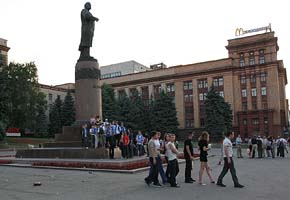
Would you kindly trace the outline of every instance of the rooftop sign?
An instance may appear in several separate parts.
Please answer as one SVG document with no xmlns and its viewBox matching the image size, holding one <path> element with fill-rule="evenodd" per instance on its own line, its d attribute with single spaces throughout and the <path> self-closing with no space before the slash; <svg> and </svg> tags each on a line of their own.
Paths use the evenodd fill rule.
<svg viewBox="0 0 290 200">
<path fill-rule="evenodd" d="M 264 27 L 256 28 L 247 30 L 243 30 L 243 28 L 237 28 L 235 32 L 235 36 L 239 36 L 250 33 L 257 32 L 265 30 L 267 33 L 267 31 L 271 32 L 272 31 L 271 28 L 271 23 L 269 23 L 269 25 Z"/>
</svg>

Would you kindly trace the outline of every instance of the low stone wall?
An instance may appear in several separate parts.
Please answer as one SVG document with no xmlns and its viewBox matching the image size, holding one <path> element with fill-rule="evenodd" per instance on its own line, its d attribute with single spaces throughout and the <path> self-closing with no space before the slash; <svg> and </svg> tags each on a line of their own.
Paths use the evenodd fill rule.
<svg viewBox="0 0 290 200">
<path fill-rule="evenodd" d="M 105 148 L 99 148 L 95 149 L 89 148 L 90 149 L 78 148 L 37 148 L 35 149 L 18 150 L 16 154 L 16 158 L 55 158 L 76 159 L 104 159 L 108 158 L 108 150 Z"/>
</svg>

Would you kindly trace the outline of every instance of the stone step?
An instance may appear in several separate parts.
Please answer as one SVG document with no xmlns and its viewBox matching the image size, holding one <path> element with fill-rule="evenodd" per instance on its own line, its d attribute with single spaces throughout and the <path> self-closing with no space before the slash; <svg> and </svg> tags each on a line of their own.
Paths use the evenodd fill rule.
<svg viewBox="0 0 290 200">
<path fill-rule="evenodd" d="M 43 147 L 46 148 L 64 147 L 82 147 L 82 144 L 80 140 L 76 140 L 78 141 L 71 141 L 63 142 L 47 143 L 43 143 Z"/>
</svg>

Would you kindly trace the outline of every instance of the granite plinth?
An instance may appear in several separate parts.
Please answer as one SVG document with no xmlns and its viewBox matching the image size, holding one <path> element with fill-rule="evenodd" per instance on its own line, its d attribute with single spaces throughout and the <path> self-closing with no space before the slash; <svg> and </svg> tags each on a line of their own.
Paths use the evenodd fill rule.
<svg viewBox="0 0 290 200">
<path fill-rule="evenodd" d="M 63 126 L 63 130 L 61 134 L 55 134 L 55 142 L 51 143 L 44 143 L 41 145 L 45 148 L 49 148 L 64 147 L 82 147 L 81 128 L 81 127 L 77 125 L 72 125 L 74 126 Z"/>
<path fill-rule="evenodd" d="M 81 61 L 83 60 L 77 62 L 75 69 L 75 89 L 76 111 L 76 122 L 83 122 L 88 120 L 92 117 L 98 115 L 102 118 L 101 86 L 100 79 L 100 71 L 98 62 L 95 60 Z"/>
<path fill-rule="evenodd" d="M 55 134 L 55 140 L 56 142 L 60 142 L 77 141 L 81 141 L 81 127 L 79 126 L 63 126 L 63 132 L 60 134 Z"/>
</svg>

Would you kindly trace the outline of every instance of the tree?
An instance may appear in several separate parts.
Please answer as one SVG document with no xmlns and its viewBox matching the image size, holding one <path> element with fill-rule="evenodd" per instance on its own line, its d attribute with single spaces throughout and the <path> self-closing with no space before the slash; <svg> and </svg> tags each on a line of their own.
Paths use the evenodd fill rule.
<svg viewBox="0 0 290 200">
<path fill-rule="evenodd" d="M 207 98 L 205 102 L 205 108 L 206 106 L 205 113 L 206 113 L 205 120 L 205 127 L 208 132 L 215 138 L 219 138 L 222 137 L 222 134 L 227 132 L 231 130 L 232 126 L 232 112 L 228 103 L 224 101 L 224 98 L 220 96 L 214 87 L 211 87 L 207 95 Z"/>
<path fill-rule="evenodd" d="M 62 103 L 63 105 L 61 98 L 60 100 L 60 96 L 59 95 L 51 107 L 49 115 L 49 122 L 50 120 L 49 127 L 49 134 L 50 136 L 54 136 L 54 134 L 58 133 L 62 133 Z"/>
<path fill-rule="evenodd" d="M 118 121 L 121 121 L 125 123 L 123 124 L 129 128 L 132 128 L 132 124 L 129 122 L 128 124 L 128 121 L 131 121 L 129 115 L 130 115 L 131 103 L 131 102 L 127 95 L 124 95 L 120 96 L 118 101 L 117 102 L 117 117 Z"/>
<path fill-rule="evenodd" d="M 10 63 L 7 67 L 7 78 L 5 84 L 7 99 L 8 103 L 9 102 L 7 106 L 8 126 L 13 127 L 18 127 L 22 129 L 22 132 L 24 129 L 28 129 L 33 132 L 35 130 L 38 111 L 39 107 L 45 107 L 46 105 L 45 95 L 42 92 L 41 94 L 38 82 L 37 69 L 36 65 L 32 62 L 30 63 L 21 64 L 17 63 Z"/>
<path fill-rule="evenodd" d="M 73 98 L 70 91 L 68 90 L 66 97 L 65 97 L 62 109 L 62 125 L 65 126 L 70 126 L 74 123 L 75 119 L 75 107 Z"/>
<path fill-rule="evenodd" d="M 3 65 L 0 65 L 0 134 L 3 134 L 4 135 L 9 119 L 8 112 L 9 114 L 9 108 L 8 110 L 9 102 L 9 98 L 8 82 L 8 73 L 7 66 Z M 1 135 L 0 136 L 1 138 Z"/>
<path fill-rule="evenodd" d="M 128 116 L 126 123 L 128 127 L 130 127 L 133 131 L 137 131 L 140 130 L 143 132 L 145 132 L 148 127 L 146 127 L 147 115 L 147 110 L 143 101 L 137 90 L 136 90 L 131 94 L 130 101 L 130 106 Z"/>
<path fill-rule="evenodd" d="M 47 137 L 48 135 L 48 120 L 44 110 L 43 107 L 39 107 L 37 117 L 35 131 L 36 135 L 42 137 Z"/>
<path fill-rule="evenodd" d="M 105 119 L 109 119 L 110 121 L 114 120 L 118 120 L 116 115 L 117 111 L 117 102 L 115 98 L 115 95 L 114 90 L 111 85 L 103 84 L 102 87 L 102 106 L 103 118 Z"/>
<path fill-rule="evenodd" d="M 153 108 L 153 114 L 151 119 L 151 125 L 154 130 L 160 131 L 163 133 L 176 133 L 179 124 L 177 118 L 177 114 L 176 110 L 175 105 L 172 98 L 167 95 L 164 91 L 161 91 L 160 96 L 160 98 L 159 98 L 154 101 Z"/>
</svg>

